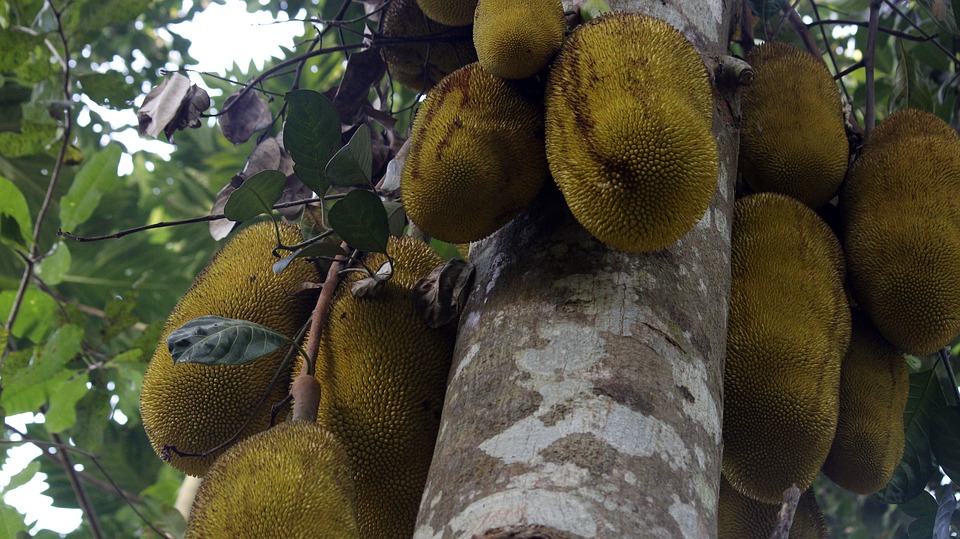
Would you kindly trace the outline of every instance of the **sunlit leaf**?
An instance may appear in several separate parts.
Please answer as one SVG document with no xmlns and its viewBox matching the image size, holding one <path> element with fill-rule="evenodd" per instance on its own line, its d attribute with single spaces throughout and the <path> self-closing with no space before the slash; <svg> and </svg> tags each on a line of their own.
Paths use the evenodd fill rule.
<svg viewBox="0 0 960 539">
<path fill-rule="evenodd" d="M 98 104 L 116 109 L 126 108 L 138 96 L 135 87 L 127 83 L 123 74 L 114 70 L 110 70 L 103 73 L 94 72 L 77 75 L 77 79 L 84 93 L 92 100 Z"/>
<path fill-rule="evenodd" d="M 889 483 L 875 496 L 887 503 L 901 503 L 912 499 L 923 491 L 936 469 L 933 463 L 933 455 L 928 437 L 933 419 L 937 412 L 943 405 L 943 397 L 939 381 L 933 370 L 910 375 L 910 392 L 904 414 L 905 436 L 905 445 L 904 454 Z"/>
<path fill-rule="evenodd" d="M 48 432 L 59 433 L 73 426 L 76 421 L 76 404 L 88 391 L 86 385 L 88 381 L 88 376 L 86 372 L 78 372 L 69 378 L 57 384 L 48 384 L 48 408 L 45 414 L 45 426 Z"/>
<path fill-rule="evenodd" d="M 21 31 L 5 28 L 0 34 L 0 71 L 7 72 L 13 71 L 24 62 L 30 58 L 30 53 L 36 45 L 42 43 L 42 36 L 29 34 L 25 31 Z"/>
<path fill-rule="evenodd" d="M 333 205 L 329 212 L 330 225 L 342 239 L 354 248 L 369 252 L 378 252 L 385 253 L 389 234 L 389 222 L 383 203 L 377 195 L 369 191 L 359 190 L 353 190 L 347 196 Z"/>
<path fill-rule="evenodd" d="M 50 251 L 36 267 L 37 271 L 39 275 L 47 285 L 52 285 L 59 284 L 70 269 L 71 263 L 71 257 L 69 249 L 65 242 L 61 241 L 54 244 Z"/>
<path fill-rule="evenodd" d="M 24 337 L 36 343 L 43 339 L 56 322 L 55 313 L 57 309 L 56 302 L 49 296 L 30 286 L 26 292 L 12 330 L 13 336 L 20 338 Z M 5 316 L 9 314 L 14 302 L 16 291 L 10 290 L 8 291 L 0 292 L 0 312 Z"/>
<path fill-rule="evenodd" d="M 274 170 L 265 170 L 248 179 L 238 188 L 232 194 L 224 207 L 224 214 L 227 219 L 234 221 L 243 221 L 264 213 L 268 214 L 272 212 L 272 207 L 281 196 L 287 178 L 281 172 Z"/>
<path fill-rule="evenodd" d="M 333 104 L 320 93 L 310 90 L 296 90 L 285 94 L 289 110 L 283 133 L 284 148 L 294 157 L 296 175 L 317 194 L 324 195 L 329 185 L 323 171 L 334 152 L 340 147 L 341 135 L 339 118 Z"/>
<path fill-rule="evenodd" d="M 121 154 L 121 147 L 117 144 L 111 144 L 90 157 L 77 174 L 67 193 L 60 201 L 60 214 L 61 228 L 68 231 L 73 230 L 92 216 L 104 194 L 108 193 L 116 189 L 120 183 L 118 179 L 117 172 Z"/>
<path fill-rule="evenodd" d="M 25 468 L 10 478 L 10 480 L 8 484 L 0 490 L 0 492 L 8 492 L 14 490 L 30 481 L 37 472 L 39 471 L 40 465 L 39 461 L 34 460 L 28 464 Z"/>
<path fill-rule="evenodd" d="M 252 322 L 213 316 L 204 316 L 189 321 L 171 332 L 167 338 L 167 342 L 174 364 L 187 363 L 196 363 L 206 365 L 242 365 L 271 353 L 290 342 L 286 337 L 268 328 Z"/>
<path fill-rule="evenodd" d="M 24 522 L 24 516 L 15 509 L 7 504 L 0 502 L 0 536 L 12 538 L 17 537 L 18 532 L 25 532 L 29 529 Z"/>
<path fill-rule="evenodd" d="M 0 241 L 9 245 L 21 247 L 30 247 L 32 243 L 32 224 L 29 207 L 23 194 L 12 181 L 0 176 Z"/>
<path fill-rule="evenodd" d="M 369 129 L 364 123 L 356 132 L 347 144 L 342 147 L 330 160 L 326 167 L 325 174 L 330 183 L 335 186 L 361 186 L 370 184 L 372 162 L 371 137 Z"/>
<path fill-rule="evenodd" d="M 141 136 L 156 137 L 176 118 L 182 104 L 190 89 L 190 83 L 187 77 L 177 72 L 164 79 L 159 86 L 152 89 L 148 94 L 137 113 L 139 124 L 138 128 Z"/>
</svg>

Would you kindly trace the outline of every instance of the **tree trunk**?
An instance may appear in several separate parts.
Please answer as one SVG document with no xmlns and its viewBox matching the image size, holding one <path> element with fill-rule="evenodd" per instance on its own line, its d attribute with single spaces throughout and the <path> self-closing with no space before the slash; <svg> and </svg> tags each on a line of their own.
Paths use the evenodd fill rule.
<svg viewBox="0 0 960 539">
<path fill-rule="evenodd" d="M 477 268 L 477 281 L 463 316 L 435 454 L 422 501 L 415 537 L 419 539 L 450 538 L 715 537 L 721 450 L 722 378 L 729 294 L 730 232 L 738 137 L 726 98 L 716 93 L 714 127 L 720 150 L 720 172 L 713 202 L 701 221 L 681 240 L 663 251 L 640 255 L 617 252 L 598 243 L 570 215 L 558 191 L 553 187 L 528 211 L 488 239 L 474 245 L 470 255 Z M 613 9 L 645 12 L 668 21 L 683 32 L 701 52 L 710 71 L 724 52 L 736 0 L 610 0 Z"/>
</svg>

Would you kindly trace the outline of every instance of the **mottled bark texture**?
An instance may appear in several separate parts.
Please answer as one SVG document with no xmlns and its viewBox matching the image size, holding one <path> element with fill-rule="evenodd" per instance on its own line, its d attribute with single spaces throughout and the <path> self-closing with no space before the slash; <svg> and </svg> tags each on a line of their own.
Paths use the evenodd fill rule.
<svg viewBox="0 0 960 539">
<path fill-rule="evenodd" d="M 729 286 L 729 239 L 737 149 L 736 132 L 725 95 L 717 91 L 714 124 L 721 157 L 717 190 L 709 210 L 691 232 L 666 250 L 642 255 L 619 253 L 599 244 L 569 214 L 558 191 L 551 186 L 529 211 L 486 240 L 474 245 L 470 256 L 477 266 L 477 281 L 463 316 L 436 451 L 422 502 L 415 536 L 419 539 L 450 538 L 715 537 L 721 454 L 722 379 Z M 734 0 L 613 0 L 613 8 L 650 13 L 676 25 L 697 46 L 710 66 L 725 49 Z"/>
</svg>

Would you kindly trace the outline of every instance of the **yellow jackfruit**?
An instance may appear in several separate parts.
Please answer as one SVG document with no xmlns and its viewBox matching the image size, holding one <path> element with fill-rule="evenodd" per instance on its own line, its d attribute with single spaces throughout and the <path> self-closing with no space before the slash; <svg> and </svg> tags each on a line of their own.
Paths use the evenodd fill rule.
<svg viewBox="0 0 960 539">
<path fill-rule="evenodd" d="M 209 366 L 192 363 L 174 364 L 166 343 L 169 333 L 193 318 L 209 315 L 248 320 L 260 324 L 292 338 L 307 319 L 315 302 L 315 297 L 291 295 L 291 289 L 304 281 L 320 281 L 319 276 L 312 263 L 297 259 L 280 275 L 273 274 L 272 265 L 276 260 L 271 254 L 277 239 L 272 223 L 259 223 L 242 230 L 215 255 L 171 313 L 166 323 L 159 343 L 145 374 L 141 392 L 141 414 L 145 430 L 158 456 L 169 455 L 169 464 L 189 475 L 202 476 L 218 453 L 205 457 L 182 457 L 164 446 L 171 446 L 182 452 L 193 454 L 207 452 L 232 438 L 249 419 L 253 418 L 243 431 L 242 438 L 263 430 L 269 425 L 272 406 L 286 397 L 289 374 L 281 374 L 262 407 L 255 408 L 273 380 L 286 352 L 285 348 L 247 364 L 238 366 L 221 365 Z M 301 241 L 297 227 L 286 225 L 280 227 L 280 239 L 290 246 Z"/>
<path fill-rule="evenodd" d="M 783 491 L 795 483 L 802 491 L 809 487 L 827 457 L 836 429 L 839 407 L 840 366 L 850 340 L 851 322 L 842 283 L 842 258 L 838 241 L 825 223 L 810 209 L 795 199 L 772 193 L 760 193 L 739 200 L 735 205 L 732 239 L 732 276 L 728 326 L 727 356 L 724 375 L 723 473 L 739 492 L 757 500 L 772 503 L 780 502 Z"/>
<path fill-rule="evenodd" d="M 909 371 L 903 355 L 884 339 L 865 318 L 855 315 L 850 346 L 841 368 L 840 405 L 839 421 L 833 445 L 822 470 L 826 476 L 845 489 L 861 494 L 871 494 L 883 488 L 889 481 L 904 452 L 904 434 L 903 415 L 909 392 Z"/>
<path fill-rule="evenodd" d="M 429 329 L 417 313 L 411 288 L 443 261 L 424 243 L 408 237 L 403 239 L 391 238 L 388 250 L 394 260 L 392 277 L 378 294 L 355 297 L 350 290 L 356 276 L 339 286 L 322 339 L 316 374 L 322 385 L 319 424 L 334 433 L 344 446 L 351 460 L 357 492 L 357 517 L 361 536 L 382 539 L 411 537 L 434 446 L 455 339 L 454 331 Z M 365 267 L 376 269 L 387 260 L 382 254 L 369 254 L 363 260 Z"/>
<path fill-rule="evenodd" d="M 561 0 L 528 0 L 520 2 L 513 0 L 479 0 L 475 13 L 473 38 L 479 62 L 487 71 L 499 77 L 510 79 L 520 79 L 532 76 L 542 70 L 559 50 L 564 37 L 565 23 L 563 6 Z"/>
<path fill-rule="evenodd" d="M 546 93 L 546 149 L 550 170 L 575 218 L 600 241 L 614 248 L 634 253 L 663 249 L 684 235 L 703 215 L 712 198 L 718 176 L 718 153 L 711 127 L 713 106 L 712 93 L 703 63 L 693 46 L 676 30 L 664 21 L 637 14 L 614 13 L 594 20 L 578 28 L 566 42 L 551 67 Z"/>
<path fill-rule="evenodd" d="M 417 92 L 426 92 L 444 77 L 463 66 L 476 61 L 477 57 L 471 38 L 472 30 L 471 26 L 448 26 L 429 19 L 423 13 L 415 0 L 393 0 L 387 5 L 383 23 L 383 34 L 386 39 L 414 39 L 430 35 L 431 41 L 399 43 L 384 45 L 381 50 L 392 77 L 405 86 Z"/>
<path fill-rule="evenodd" d="M 931 354 L 947 344 L 960 332 L 960 267 L 955 260 L 960 248 L 960 138 L 944 121 L 927 112 L 907 109 L 892 114 L 874 130 L 852 168 L 839 204 L 845 219 L 844 241 L 850 272 L 850 283 L 856 299 L 881 334 L 901 351 L 916 355 Z"/>
<path fill-rule="evenodd" d="M 757 501 L 740 494 L 726 479 L 722 477 L 719 495 L 718 510 L 718 539 L 768 539 L 777 524 L 781 503 L 769 504 Z M 827 533 L 823 515 L 811 488 L 800 497 L 789 534 L 789 539 L 827 539 Z"/>
<path fill-rule="evenodd" d="M 478 0 L 417 0 L 420 7 L 426 15 L 426 16 L 435 21 L 451 26 L 468 25 L 472 23 Z"/>
<path fill-rule="evenodd" d="M 428 94 L 415 119 L 410 141 L 411 146 L 401 177 L 401 192 L 406 211 L 411 220 L 426 233 L 446 242 L 460 243 L 478 240 L 490 235 L 527 207 L 549 177 L 543 139 L 543 109 L 540 99 L 523 91 L 516 84 L 491 75 L 476 62 L 449 75 Z"/>
<path fill-rule="evenodd" d="M 739 168 L 744 179 L 755 191 L 772 191 L 789 195 L 814 208 L 818 208 L 830 200 L 837 191 L 845 175 L 849 153 L 839 92 L 833 79 L 823 62 L 803 50 L 782 42 L 768 42 L 751 50 L 746 59 L 755 69 L 755 81 L 743 89 Z"/>
<path fill-rule="evenodd" d="M 305 421 L 294 421 L 280 424 L 234 445 L 217 460 L 204 478 L 192 507 L 186 539 L 271 539 L 301 538 L 314 537 L 328 539 L 359 539 L 355 513 L 355 494 L 349 460 L 343 448 L 330 433 L 314 423 Z"/>
</svg>

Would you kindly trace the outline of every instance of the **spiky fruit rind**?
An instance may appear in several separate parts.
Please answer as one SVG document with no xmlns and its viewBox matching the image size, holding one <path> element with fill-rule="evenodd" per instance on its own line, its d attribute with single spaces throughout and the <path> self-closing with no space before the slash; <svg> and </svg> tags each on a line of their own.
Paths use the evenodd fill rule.
<svg viewBox="0 0 960 539">
<path fill-rule="evenodd" d="M 768 539 L 777 523 L 780 503 L 768 504 L 754 500 L 739 493 L 725 478 L 721 478 L 718 507 L 718 522 L 717 535 L 718 539 Z M 827 539 L 825 520 L 811 488 L 800 497 L 789 534 L 790 539 Z"/>
<path fill-rule="evenodd" d="M 718 174 L 717 144 L 711 130 L 713 105 L 712 93 L 702 61 L 693 46 L 676 30 L 664 21 L 637 14 L 614 13 L 591 21 L 573 33 L 552 65 L 546 91 L 546 151 L 551 172 L 575 218 L 599 240 L 616 249 L 633 252 L 655 251 L 674 243 L 701 219 L 713 196 Z"/>
<path fill-rule="evenodd" d="M 472 23 L 478 0 L 417 0 L 417 2 L 427 17 L 435 21 L 451 26 L 468 25 Z"/>
<path fill-rule="evenodd" d="M 740 493 L 767 503 L 780 502 L 783 491 L 793 484 L 804 490 L 810 486 L 829 452 L 838 420 L 840 365 L 849 342 L 851 321 L 842 284 L 842 257 L 838 241 L 829 228 L 812 210 L 792 198 L 772 193 L 760 193 L 739 200 L 735 206 L 732 239 L 732 275 L 726 363 L 724 377 L 723 472 Z"/>
<path fill-rule="evenodd" d="M 832 77 L 823 62 L 802 50 L 782 42 L 768 42 L 751 50 L 746 59 L 755 69 L 755 81 L 743 91 L 739 168 L 745 181 L 757 192 L 772 191 L 789 195 L 817 209 L 830 200 L 837 191 L 846 173 L 849 151 L 845 131 L 840 96 Z"/>
<path fill-rule="evenodd" d="M 884 339 L 863 316 L 855 316 L 850 346 L 841 368 L 840 409 L 836 435 L 830 452 L 822 470 L 826 476 L 845 489 L 861 494 L 868 495 L 878 491 L 888 483 L 904 452 L 904 434 L 903 415 L 909 392 L 909 370 L 903 355 Z"/>
<path fill-rule="evenodd" d="M 417 92 L 426 92 L 446 76 L 463 66 L 476 61 L 477 57 L 471 38 L 472 30 L 471 26 L 449 26 L 426 18 L 415 0 L 392 0 L 386 8 L 383 24 L 383 36 L 389 39 L 417 38 L 423 36 L 436 36 L 437 39 L 426 42 L 414 42 L 385 45 L 381 50 L 392 77 L 403 85 Z"/>
<path fill-rule="evenodd" d="M 491 75 L 475 62 L 449 75 L 428 94 L 416 117 L 410 139 L 411 146 L 401 177 L 401 191 L 406 211 L 411 220 L 426 233 L 446 242 L 461 243 L 479 240 L 493 233 L 527 207 L 549 177 L 543 139 L 543 108 L 538 98 L 523 91 L 515 84 Z"/>
<path fill-rule="evenodd" d="M 328 539 L 355 539 L 361 537 L 357 528 L 354 505 L 355 494 L 349 460 L 343 448 L 331 433 L 314 423 L 303 421 L 294 421 L 280 424 L 238 443 L 218 458 L 204 478 L 192 507 L 186 535 L 187 539 L 233 538 L 238 539 L 260 539 L 300 537 L 322 537 Z"/>
<path fill-rule="evenodd" d="M 438 428 L 455 336 L 451 331 L 428 328 L 418 314 L 411 290 L 418 280 L 428 275 L 442 260 L 424 243 L 409 237 L 403 239 L 391 238 L 388 250 L 394 260 L 392 277 L 375 296 L 355 297 L 350 291 L 351 279 L 341 285 L 332 305 L 328 325 L 324 330 L 317 370 L 322 386 L 319 424 L 333 432 L 343 444 L 351 459 L 357 491 L 357 510 L 359 527 L 363 537 L 392 538 L 409 538 L 412 534 Z M 387 259 L 382 255 L 371 254 L 363 259 L 366 267 L 377 268 Z"/>
<path fill-rule="evenodd" d="M 303 260 L 295 261 L 280 275 L 273 274 L 272 265 L 276 259 L 270 254 L 277 240 L 272 223 L 261 223 L 246 228 L 229 241 L 211 260 L 170 314 L 157 347 L 145 374 L 141 392 L 141 414 L 144 426 L 157 455 L 169 454 L 169 464 L 187 474 L 202 476 L 218 453 L 203 457 L 181 457 L 172 451 L 164 452 L 164 446 L 174 446 L 179 452 L 200 453 L 207 452 L 227 441 L 243 428 L 242 438 L 263 430 L 269 425 L 272 406 L 282 400 L 288 392 L 285 381 L 290 374 L 281 374 L 259 410 L 256 406 L 270 386 L 286 352 L 285 348 L 247 364 L 238 366 L 209 366 L 192 363 L 174 364 L 166 343 L 169 333 L 193 318 L 210 315 L 247 320 L 263 325 L 292 338 L 309 316 L 315 298 L 291 295 L 291 289 L 306 281 L 319 281 L 314 265 Z M 280 226 L 280 239 L 292 246 L 301 240 L 296 226 Z"/>
<path fill-rule="evenodd" d="M 960 252 L 960 205 L 956 196 L 960 189 L 960 137 L 942 120 L 927 112 L 908 109 L 893 113 L 874 130 L 853 167 L 841 198 L 841 207 L 846 223 L 844 236 L 851 286 L 858 303 L 882 335 L 901 351 L 916 355 L 929 355 L 949 343 L 960 331 L 960 265 L 956 265 L 956 253 Z"/>
<path fill-rule="evenodd" d="M 541 71 L 559 50 L 564 38 L 565 23 L 563 6 L 561 0 L 528 0 L 520 2 L 515 0 L 479 0 L 475 14 L 473 39 L 479 63 L 493 75 L 508 79 L 520 79 L 529 77 Z"/>
</svg>

